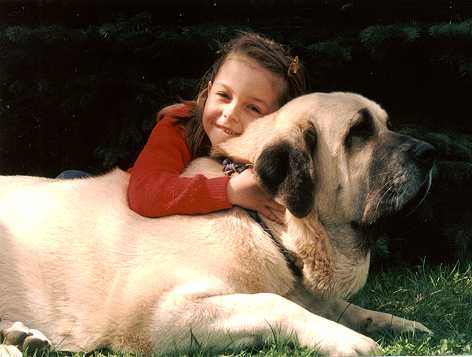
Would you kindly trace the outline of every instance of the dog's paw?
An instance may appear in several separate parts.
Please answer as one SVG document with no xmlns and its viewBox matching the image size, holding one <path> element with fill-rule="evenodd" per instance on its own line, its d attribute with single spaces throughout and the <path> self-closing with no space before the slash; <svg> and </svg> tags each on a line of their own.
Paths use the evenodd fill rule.
<svg viewBox="0 0 472 357">
<path fill-rule="evenodd" d="M 45 349 L 49 349 L 51 345 L 49 340 L 39 331 L 35 329 L 30 329 L 21 322 L 13 322 L 2 320 L 0 323 L 0 336 L 3 344 L 8 345 L 17 346 L 22 351 L 36 351 Z"/>
<path fill-rule="evenodd" d="M 306 327 L 303 333 L 297 335 L 299 343 L 305 346 L 314 348 L 322 354 L 329 356 L 349 356 L 374 355 L 379 349 L 379 345 L 372 339 L 355 331 L 335 322 L 326 320 L 327 321 L 319 321 L 319 323 L 311 328 Z"/>
<path fill-rule="evenodd" d="M 363 330 L 369 333 L 375 332 L 381 330 L 390 330 L 397 333 L 422 333 L 433 334 L 433 332 L 420 322 L 405 319 L 394 315 L 378 312 L 376 312 L 373 316 L 368 318 Z"/>
<path fill-rule="evenodd" d="M 354 331 L 347 329 L 348 330 L 333 336 L 329 336 L 326 338 L 321 340 L 318 347 L 320 352 L 329 356 L 356 356 L 375 355 L 379 349 L 379 345 L 372 339 Z"/>
<path fill-rule="evenodd" d="M 418 332 L 422 333 L 433 334 L 433 332 L 428 328 L 426 326 L 419 322 L 405 319 L 395 316 L 393 316 L 391 329 L 399 333 L 418 333 Z"/>
<path fill-rule="evenodd" d="M 0 357 L 22 357 L 22 353 L 16 346 L 0 344 Z"/>
</svg>

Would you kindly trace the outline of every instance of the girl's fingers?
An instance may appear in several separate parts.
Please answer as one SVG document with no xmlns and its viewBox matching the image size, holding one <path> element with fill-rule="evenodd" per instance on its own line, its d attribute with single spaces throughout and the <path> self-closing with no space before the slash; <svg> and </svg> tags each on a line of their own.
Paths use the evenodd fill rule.
<svg viewBox="0 0 472 357">
<path fill-rule="evenodd" d="M 280 204 L 273 200 L 272 199 L 268 205 L 268 206 L 271 210 L 284 215 L 286 207 Z"/>
<path fill-rule="evenodd" d="M 274 221 L 274 217 L 272 213 L 265 207 L 264 207 L 258 211 L 258 212 L 266 218 L 270 220 Z"/>
<path fill-rule="evenodd" d="M 278 223 L 280 224 L 284 224 L 285 222 L 285 210 L 282 212 L 276 211 L 272 211 L 277 220 Z"/>
<path fill-rule="evenodd" d="M 284 215 L 286 210 L 286 207 L 278 204 L 274 207 L 271 207 L 272 210 Z"/>
<path fill-rule="evenodd" d="M 281 213 L 276 213 L 273 211 L 268 207 L 264 207 L 264 208 L 261 212 L 262 216 L 263 215 L 270 220 L 280 224 L 284 224 L 284 217 L 279 214 Z"/>
</svg>

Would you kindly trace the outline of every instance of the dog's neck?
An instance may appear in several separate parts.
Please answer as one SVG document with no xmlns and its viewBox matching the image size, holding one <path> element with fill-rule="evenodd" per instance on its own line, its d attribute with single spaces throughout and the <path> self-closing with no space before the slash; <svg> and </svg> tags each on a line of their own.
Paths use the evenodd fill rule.
<svg viewBox="0 0 472 357">
<path fill-rule="evenodd" d="M 320 222 L 315 212 L 312 211 L 309 216 L 299 219 L 286 212 L 286 224 L 282 225 L 260 216 L 260 219 L 263 223 L 262 228 L 268 232 L 283 254 L 294 275 L 301 275 L 302 282 L 310 291 L 319 296 L 327 296 L 346 297 L 358 291 L 365 283 L 367 276 L 370 260 L 370 252 L 361 244 L 364 240 L 360 231 L 354 229 L 350 226 L 333 228 L 329 230 Z M 230 175 L 236 172 L 240 172 L 250 165 L 244 164 L 236 164 L 227 158 L 223 163 L 225 174 Z"/>
<path fill-rule="evenodd" d="M 318 296 L 346 297 L 355 293 L 364 285 L 367 277 L 370 260 L 370 252 L 360 247 L 358 243 L 361 239 L 356 232 L 349 228 L 336 230 L 336 232 L 329 232 L 318 220 L 316 215 L 313 211 L 308 218 L 298 219 L 289 213 L 286 214 L 286 225 L 281 225 L 264 218 L 262 218 L 271 231 L 273 235 L 295 259 L 297 265 L 302 272 L 303 285 Z"/>
</svg>

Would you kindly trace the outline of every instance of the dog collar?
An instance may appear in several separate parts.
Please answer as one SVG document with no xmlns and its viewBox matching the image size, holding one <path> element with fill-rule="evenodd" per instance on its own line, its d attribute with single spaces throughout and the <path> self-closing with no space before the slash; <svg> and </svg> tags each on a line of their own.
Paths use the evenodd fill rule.
<svg viewBox="0 0 472 357">
<path fill-rule="evenodd" d="M 240 173 L 249 168 L 255 166 L 252 164 L 248 164 L 236 163 L 231 160 L 227 158 L 223 159 L 222 162 L 224 175 L 230 176 L 234 174 L 235 173 Z"/>
<path fill-rule="evenodd" d="M 242 207 L 241 208 L 245 210 L 252 219 L 261 226 L 261 227 L 269 236 L 277 248 L 283 256 L 289 268 L 295 276 L 300 277 L 302 276 L 302 272 L 299 266 L 296 261 L 296 257 L 288 250 L 275 238 L 270 229 L 260 217 L 257 211 L 256 211 Z M 230 176 L 236 173 L 240 173 L 249 168 L 255 166 L 252 164 L 247 164 L 235 163 L 231 160 L 227 158 L 222 160 L 223 167 L 223 171 L 225 175 Z"/>
</svg>

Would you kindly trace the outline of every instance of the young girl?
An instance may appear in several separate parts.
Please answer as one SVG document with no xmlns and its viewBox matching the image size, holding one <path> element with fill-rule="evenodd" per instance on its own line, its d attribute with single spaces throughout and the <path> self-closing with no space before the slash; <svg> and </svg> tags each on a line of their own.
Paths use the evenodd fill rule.
<svg viewBox="0 0 472 357">
<path fill-rule="evenodd" d="M 172 105 L 163 109 L 158 115 L 158 121 L 142 151 L 130 171 L 131 175 L 128 190 L 128 200 L 130 208 L 141 215 L 149 217 L 157 217 L 176 214 L 193 214 L 206 213 L 229 208 L 235 205 L 254 210 L 272 220 L 282 221 L 284 207 L 275 202 L 258 184 L 254 172 L 249 169 L 239 174 L 209 179 L 202 175 L 191 177 L 180 177 L 188 163 L 194 158 L 207 155 L 211 147 L 231 137 L 241 135 L 250 122 L 275 111 L 289 100 L 304 93 L 306 89 L 305 73 L 298 61 L 298 57 L 292 58 L 283 46 L 267 38 L 255 33 L 243 33 L 222 47 L 219 57 L 203 78 L 199 93 L 195 101 Z"/>
</svg>

